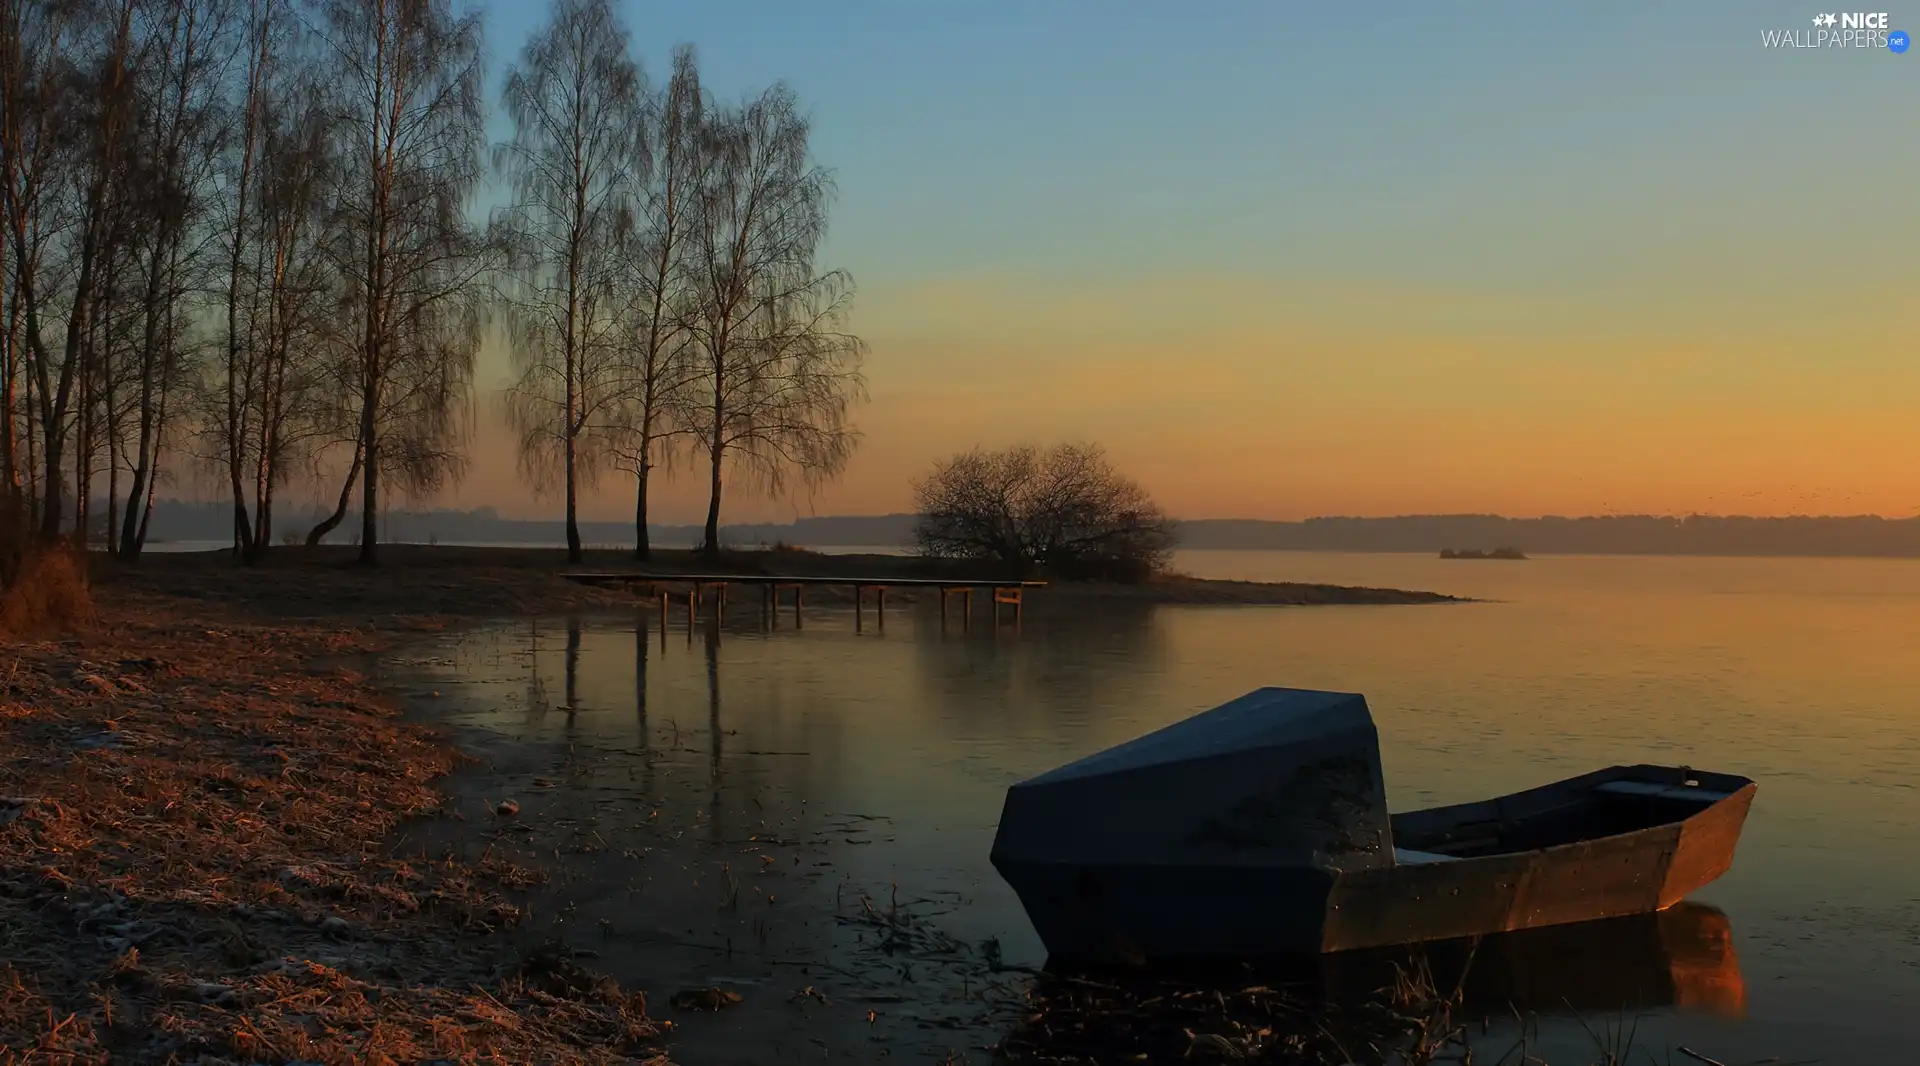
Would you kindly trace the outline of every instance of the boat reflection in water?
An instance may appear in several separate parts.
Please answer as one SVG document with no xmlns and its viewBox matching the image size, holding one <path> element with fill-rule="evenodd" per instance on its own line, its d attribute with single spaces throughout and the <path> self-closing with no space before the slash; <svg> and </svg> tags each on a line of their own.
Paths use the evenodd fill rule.
<svg viewBox="0 0 1920 1066">
<path fill-rule="evenodd" d="M 1459 988 L 1466 1011 L 1541 1013 L 1633 1011 L 1674 1008 L 1736 1019 L 1745 1013 L 1745 987 L 1726 914 L 1708 905 L 1684 902 L 1661 912 L 1501 934 L 1398 948 L 1341 953 L 1322 957 L 1319 981 L 1328 999 L 1344 1002 L 1366 998 L 1393 984 L 1399 970 L 1424 964 L 1441 994 Z"/>
<path fill-rule="evenodd" d="M 1404 1038 L 1408 1017 L 1428 1009 L 1418 1003 L 1394 1002 L 1405 975 L 1425 975 L 1441 999 L 1459 991 L 1459 1004 L 1448 1013 L 1459 1022 L 1524 1016 L 1543 1020 L 1616 1016 L 1674 1009 L 1736 1019 L 1745 1013 L 1745 989 L 1727 916 L 1712 906 L 1683 902 L 1665 911 L 1458 940 L 1338 953 L 1274 962 L 1057 970 L 1051 966 L 1035 982 L 1021 1022 L 1002 1039 L 1003 1061 L 1014 1063 L 1077 1061 L 1178 1061 L 1194 1052 L 1197 1033 L 1216 1034 L 1227 1057 L 1253 1061 L 1341 1061 L 1342 1049 L 1371 1041 L 1386 1047 Z"/>
</svg>

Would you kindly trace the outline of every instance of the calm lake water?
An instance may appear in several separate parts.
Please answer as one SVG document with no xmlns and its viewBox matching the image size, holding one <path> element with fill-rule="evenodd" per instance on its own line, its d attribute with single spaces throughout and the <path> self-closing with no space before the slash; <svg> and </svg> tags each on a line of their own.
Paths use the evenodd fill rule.
<svg viewBox="0 0 1920 1066">
<path fill-rule="evenodd" d="M 1726 962 L 1713 1009 L 1654 1005 L 1638 1021 L 1643 1043 L 1688 1046 L 1722 1061 L 1911 1062 L 1920 1008 L 1920 561 L 1553 557 L 1516 562 L 1369 554 L 1186 552 L 1177 564 L 1195 575 L 1426 589 L 1498 601 L 1454 606 L 1270 608 L 1175 607 L 1107 609 L 1086 617 L 1031 616 L 1022 630 L 941 628 L 933 611 L 893 608 L 885 630 L 856 633 L 851 609 L 810 607 L 804 630 L 761 633 L 747 592 L 719 634 L 694 638 L 678 620 L 664 641 L 656 617 L 521 621 L 461 638 L 449 668 L 475 687 L 459 722 L 538 745 L 591 741 L 610 751 L 688 744 L 707 752 L 718 791 L 890 821 L 891 831 L 841 864 L 847 877 L 908 892 L 958 891 L 966 905 L 944 919 L 960 937 L 998 936 L 1010 961 L 1042 961 L 1023 912 L 986 860 L 1006 785 L 1268 684 L 1365 693 L 1381 733 L 1389 796 L 1395 810 L 1486 798 L 1617 762 L 1685 764 L 1751 776 L 1760 788 L 1731 873 L 1694 898 L 1724 911 L 1738 962 Z M 1571 1023 L 1546 1019 L 1547 1037 L 1570 1041 Z"/>
</svg>

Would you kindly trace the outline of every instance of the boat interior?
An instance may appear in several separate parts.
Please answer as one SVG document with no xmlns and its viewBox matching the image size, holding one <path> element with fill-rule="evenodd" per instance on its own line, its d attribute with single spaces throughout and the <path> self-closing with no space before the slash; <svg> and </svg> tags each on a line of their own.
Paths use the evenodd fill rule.
<svg viewBox="0 0 1920 1066">
<path fill-rule="evenodd" d="M 1396 864 L 1416 864 L 1531 851 L 1656 828 L 1681 821 L 1729 797 L 1751 782 L 1742 777 L 1694 771 L 1684 767 L 1616 767 L 1492 800 L 1404 813 L 1392 817 Z"/>
</svg>

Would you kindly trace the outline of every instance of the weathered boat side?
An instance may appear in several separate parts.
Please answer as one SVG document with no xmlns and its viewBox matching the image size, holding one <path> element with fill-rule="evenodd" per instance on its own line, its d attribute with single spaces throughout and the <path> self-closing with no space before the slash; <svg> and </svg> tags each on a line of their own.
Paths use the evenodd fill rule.
<svg viewBox="0 0 1920 1066">
<path fill-rule="evenodd" d="M 1331 890 L 1321 951 L 1339 951 L 1535 928 L 1546 925 L 1609 918 L 1657 910 L 1666 863 L 1680 841 L 1678 826 L 1665 829 L 1541 850 L 1353 873 L 1339 877 Z"/>
<path fill-rule="evenodd" d="M 1622 765 L 1498 799 L 1395 816 L 1396 840 L 1437 860 L 1340 874 L 1330 892 L 1322 951 L 1340 951 L 1599 920 L 1656 911 L 1671 906 L 1727 871 L 1756 786 L 1749 779 L 1672 767 Z"/>
<path fill-rule="evenodd" d="M 1675 904 L 1726 873 L 1730 868 L 1757 786 L 1746 780 L 1728 797 L 1689 819 L 1683 824 L 1679 851 L 1669 865 L 1660 896 L 1660 906 L 1664 908 Z"/>
</svg>

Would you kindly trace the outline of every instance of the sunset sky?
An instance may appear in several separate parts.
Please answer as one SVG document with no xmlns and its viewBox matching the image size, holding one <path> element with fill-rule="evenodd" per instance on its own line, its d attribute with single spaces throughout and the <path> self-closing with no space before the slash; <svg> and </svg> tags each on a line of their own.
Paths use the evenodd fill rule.
<svg viewBox="0 0 1920 1066">
<path fill-rule="evenodd" d="M 1762 30 L 1808 28 L 1815 9 L 1800 3 L 1362 5 L 1235 2 L 724 3 L 628 3 L 623 10 L 654 78 L 677 41 L 697 44 L 708 85 L 727 97 L 785 78 L 814 110 L 816 155 L 839 176 L 827 261 L 859 280 L 854 326 L 872 345 L 863 445 L 842 482 L 808 500 L 728 499 L 728 521 L 906 510 L 910 480 L 936 458 L 973 445 L 1095 439 L 1180 518 L 1491 511 L 1513 514 L 1639 512 L 1839 513 L 1920 511 L 1920 135 L 1920 54 L 1871 49 L 1764 50 Z M 558 516 L 519 485 L 490 387 L 471 476 L 443 504 Z M 496 77 L 546 8 L 533 1 L 494 4 L 489 25 Z M 658 521 L 693 521 L 704 511 L 703 472 L 693 467 L 655 499 Z M 631 484 L 610 477 L 585 508 L 588 518 L 631 515 Z M 491 388 L 505 376 L 506 354 L 491 350 L 481 374 Z"/>
</svg>

